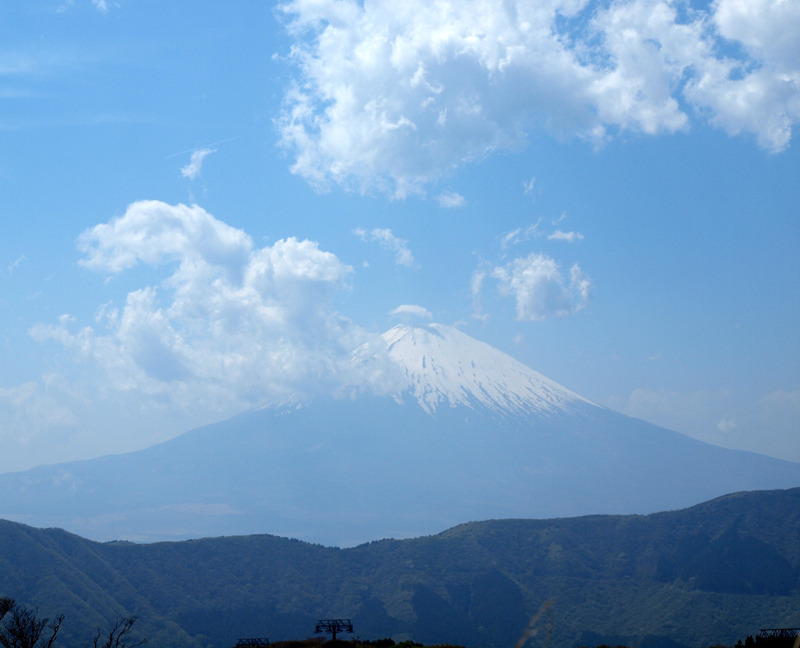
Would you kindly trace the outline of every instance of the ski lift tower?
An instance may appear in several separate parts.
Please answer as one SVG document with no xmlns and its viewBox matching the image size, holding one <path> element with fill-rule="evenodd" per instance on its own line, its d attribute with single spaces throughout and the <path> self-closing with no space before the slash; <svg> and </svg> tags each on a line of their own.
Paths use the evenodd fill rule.
<svg viewBox="0 0 800 648">
<path fill-rule="evenodd" d="M 336 640 L 337 632 L 342 632 L 353 633 L 353 626 L 350 619 L 320 619 L 317 623 L 315 629 L 315 633 L 320 633 L 322 632 L 331 633 L 332 637 L 332 640 Z"/>
</svg>

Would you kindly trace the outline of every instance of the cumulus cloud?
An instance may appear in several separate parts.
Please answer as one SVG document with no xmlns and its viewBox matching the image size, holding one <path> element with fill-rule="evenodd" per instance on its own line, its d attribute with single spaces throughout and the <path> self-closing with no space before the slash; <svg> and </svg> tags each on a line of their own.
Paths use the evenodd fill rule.
<svg viewBox="0 0 800 648">
<path fill-rule="evenodd" d="M 103 371 L 109 387 L 165 400 L 184 408 L 199 400 L 226 410 L 337 387 L 359 381 L 354 375 L 349 353 L 369 336 L 335 311 L 331 300 L 338 291 L 346 290 L 353 269 L 312 241 L 287 238 L 258 249 L 247 234 L 222 222 L 198 206 L 172 205 L 156 201 L 132 203 L 123 216 L 85 231 L 78 240 L 85 268 L 114 275 L 141 264 L 162 268 L 164 280 L 129 292 L 123 305 L 107 304 L 99 309 L 94 325 L 79 327 L 68 315 L 53 325 L 38 325 L 30 332 L 37 340 L 54 339 Z"/>
<path fill-rule="evenodd" d="M 194 180 L 201 173 L 203 161 L 207 156 L 216 151 L 216 149 L 204 148 L 192 152 L 189 164 L 181 168 L 181 176 Z"/>
<path fill-rule="evenodd" d="M 592 286 L 590 279 L 586 277 L 576 263 L 571 269 L 568 283 L 555 260 L 542 254 L 535 253 L 522 258 L 515 259 L 506 265 L 495 267 L 490 276 L 498 281 L 500 295 L 513 297 L 516 302 L 516 318 L 520 321 L 536 321 L 554 317 L 561 317 L 574 314 L 583 309 L 589 300 Z"/>
<path fill-rule="evenodd" d="M 208 265 L 232 268 L 241 266 L 252 250 L 252 241 L 247 234 L 218 220 L 199 206 L 171 205 L 158 201 L 141 201 L 131 204 L 122 217 L 98 225 L 83 232 L 78 239 L 78 249 L 86 255 L 79 263 L 88 269 L 115 274 L 141 263 L 156 265 L 169 261 L 179 261 L 190 270 L 192 266 Z"/>
<path fill-rule="evenodd" d="M 395 236 L 391 229 L 385 228 L 376 228 L 369 232 L 360 228 L 358 228 L 352 231 L 357 236 L 366 242 L 377 242 L 382 248 L 395 253 L 395 260 L 398 265 L 402 265 L 410 267 L 414 265 L 415 261 L 412 253 L 408 246 L 408 241 Z"/>
<path fill-rule="evenodd" d="M 299 72 L 295 83 L 287 90 L 278 124 L 282 145 L 294 155 L 292 170 L 322 190 L 334 183 L 356 191 L 383 190 L 398 196 L 421 191 L 465 163 L 480 159 L 494 151 L 520 148 L 531 131 L 542 128 L 561 136 L 582 138 L 601 144 L 620 130 L 651 134 L 686 130 L 693 119 L 704 119 L 732 133 L 751 133 L 769 151 L 785 149 L 800 115 L 799 14 L 797 3 L 780 0 L 719 0 L 703 11 L 670 0 L 628 0 L 606 4 L 569 0 L 526 2 L 519 0 L 444 0 L 434 3 L 422 1 L 292 0 L 281 5 L 293 43 L 290 58 Z"/>
</svg>

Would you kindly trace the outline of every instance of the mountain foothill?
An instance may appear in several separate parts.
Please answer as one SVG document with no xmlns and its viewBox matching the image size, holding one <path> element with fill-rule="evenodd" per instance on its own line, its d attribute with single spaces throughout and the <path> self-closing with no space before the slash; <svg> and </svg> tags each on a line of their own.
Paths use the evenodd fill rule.
<svg viewBox="0 0 800 648">
<path fill-rule="evenodd" d="M 269 637 L 272 641 L 309 638 L 319 618 L 348 617 L 359 637 L 373 640 L 389 636 L 429 644 L 455 644 L 485 648 L 514 646 L 534 618 L 533 646 L 574 646 L 623 645 L 648 648 L 730 645 L 764 627 L 800 627 L 800 488 L 732 494 L 682 510 L 646 515 L 599 515 L 543 520 L 494 520 L 465 523 L 435 535 L 403 540 L 383 539 L 344 549 L 268 535 L 235 536 L 143 544 L 119 541 L 99 543 L 56 529 L 37 529 L 14 522 L 0 521 L 0 593 L 35 607 L 45 616 L 65 615 L 58 644 L 78 647 L 116 618 L 137 616 L 137 631 L 153 645 L 178 648 L 231 648 L 240 637 Z"/>
</svg>

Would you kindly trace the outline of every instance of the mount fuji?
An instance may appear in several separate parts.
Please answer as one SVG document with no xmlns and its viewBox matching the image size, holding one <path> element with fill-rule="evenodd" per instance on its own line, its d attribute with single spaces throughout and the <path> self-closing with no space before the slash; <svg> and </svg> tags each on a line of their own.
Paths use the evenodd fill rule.
<svg viewBox="0 0 800 648">
<path fill-rule="evenodd" d="M 385 537 L 408 537 L 435 533 L 461 522 L 499 518 L 541 518 L 596 514 L 646 513 L 681 508 L 734 491 L 789 488 L 800 485 L 800 464 L 711 445 L 601 407 L 453 327 L 433 324 L 424 327 L 398 326 L 384 334 L 380 343 L 357 348 L 352 359 L 355 367 L 382 372 L 389 387 L 382 394 L 334 396 L 248 411 L 225 421 L 194 430 L 146 450 L 0 475 L 0 517 L 37 526 L 57 526 L 95 540 L 153 541 L 267 532 L 330 545 L 348 546 Z"/>
</svg>

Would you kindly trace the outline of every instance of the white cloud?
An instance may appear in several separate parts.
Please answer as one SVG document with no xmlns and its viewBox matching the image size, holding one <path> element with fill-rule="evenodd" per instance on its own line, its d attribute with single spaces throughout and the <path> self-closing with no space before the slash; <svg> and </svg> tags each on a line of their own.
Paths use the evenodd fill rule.
<svg viewBox="0 0 800 648">
<path fill-rule="evenodd" d="M 574 231 L 566 232 L 559 229 L 548 235 L 547 239 L 550 240 L 562 241 L 571 243 L 582 239 L 585 237 L 580 233 Z"/>
<path fill-rule="evenodd" d="M 589 299 L 592 286 L 591 281 L 583 273 L 576 263 L 571 269 L 568 285 L 555 260 L 542 254 L 532 254 L 523 258 L 518 258 L 503 266 L 498 266 L 490 273 L 499 283 L 500 295 L 513 297 L 516 301 L 516 318 L 520 321 L 535 321 L 555 317 L 562 317 L 576 313 L 584 307 Z"/>
<path fill-rule="evenodd" d="M 368 233 L 359 227 L 352 232 L 357 236 L 366 242 L 376 242 L 384 249 L 395 253 L 395 262 L 399 265 L 411 267 L 415 263 L 413 255 L 408 246 L 408 241 L 400 238 L 394 235 L 391 229 L 385 228 L 376 228 Z"/>
<path fill-rule="evenodd" d="M 410 316 L 416 318 L 428 319 L 428 320 L 432 319 L 432 315 L 430 311 L 423 307 L 418 305 L 411 305 L 405 304 L 397 307 L 390 312 L 391 317 L 406 316 Z"/>
<path fill-rule="evenodd" d="M 130 291 L 121 307 L 111 303 L 100 307 L 95 324 L 80 327 L 67 315 L 54 325 L 38 325 L 30 331 L 36 340 L 56 340 L 102 372 L 105 388 L 181 408 L 199 406 L 208 411 L 235 411 L 254 404 L 338 388 L 344 384 L 358 383 L 349 353 L 369 336 L 336 312 L 331 303 L 336 292 L 347 288 L 352 269 L 313 241 L 288 238 L 256 249 L 248 235 L 221 222 L 198 206 L 170 205 L 155 201 L 132 203 L 123 216 L 85 231 L 78 240 L 85 268 L 115 274 L 139 264 L 161 266 L 166 275 L 162 282 Z"/>
<path fill-rule="evenodd" d="M 706 119 L 732 133 L 751 133 L 768 150 L 778 151 L 788 145 L 794 125 L 800 120 L 799 21 L 797 3 L 783 0 L 720 0 L 703 12 L 666 0 L 627 0 L 606 5 L 575 0 L 512 1 L 496 0 L 444 0 L 440 2 L 377 0 L 291 0 L 282 5 L 294 43 L 290 55 L 300 75 L 285 95 L 283 111 L 278 121 L 282 144 L 295 155 L 292 170 L 322 190 L 335 183 L 357 191 L 381 190 L 400 196 L 422 191 L 454 169 L 498 150 L 520 148 L 531 131 L 542 128 L 562 136 L 584 138 L 599 143 L 624 130 L 650 134 L 686 130 L 692 118 Z"/>
<path fill-rule="evenodd" d="M 446 192 L 438 195 L 437 198 L 437 203 L 444 208 L 455 208 L 464 206 L 466 203 L 464 196 L 454 192 Z"/>
<path fill-rule="evenodd" d="M 740 44 L 751 58 L 750 62 L 730 58 L 709 61 L 707 66 L 690 87 L 690 94 L 712 111 L 712 122 L 732 133 L 749 132 L 755 133 L 761 146 L 770 150 L 778 151 L 788 146 L 793 128 L 800 116 L 800 5 L 788 0 L 718 0 L 712 19 L 717 33 L 725 39 Z"/>
<path fill-rule="evenodd" d="M 189 270 L 204 263 L 236 269 L 242 265 L 252 251 L 252 241 L 248 235 L 218 220 L 198 206 L 171 205 L 158 201 L 140 201 L 130 205 L 123 216 L 85 231 L 78 237 L 78 249 L 87 255 L 79 264 L 90 269 L 103 272 L 118 273 L 141 263 L 155 265 L 177 260 Z"/>
<path fill-rule="evenodd" d="M 180 169 L 182 176 L 193 180 L 201 173 L 203 161 L 207 156 L 216 151 L 216 149 L 205 148 L 191 152 L 190 163 Z"/>
<path fill-rule="evenodd" d="M 570 269 L 570 282 L 569 291 L 573 298 L 573 308 L 571 313 L 574 313 L 582 309 L 589 301 L 593 287 L 593 285 L 590 278 L 584 274 L 576 262 Z"/>
</svg>

